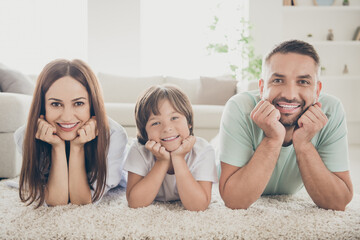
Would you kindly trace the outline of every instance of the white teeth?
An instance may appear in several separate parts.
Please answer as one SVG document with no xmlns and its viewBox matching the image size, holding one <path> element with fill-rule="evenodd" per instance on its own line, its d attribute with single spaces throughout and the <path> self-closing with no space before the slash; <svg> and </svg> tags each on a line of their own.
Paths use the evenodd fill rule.
<svg viewBox="0 0 360 240">
<path fill-rule="evenodd" d="M 299 106 L 297 105 L 279 105 L 280 107 L 285 108 L 296 108 Z"/>
<path fill-rule="evenodd" d="M 66 128 L 69 129 L 74 127 L 77 123 L 71 124 L 60 124 L 59 122 L 59 124 L 62 128 Z"/>
<path fill-rule="evenodd" d="M 174 139 L 178 137 L 176 136 L 172 137 L 171 137 L 163 139 L 163 141 L 169 141 Z"/>
</svg>

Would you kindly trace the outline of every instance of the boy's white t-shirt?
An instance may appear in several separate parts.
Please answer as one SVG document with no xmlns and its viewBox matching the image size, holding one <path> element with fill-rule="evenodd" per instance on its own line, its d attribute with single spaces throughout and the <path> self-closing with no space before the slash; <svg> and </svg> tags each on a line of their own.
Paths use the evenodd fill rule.
<svg viewBox="0 0 360 240">
<path fill-rule="evenodd" d="M 196 137 L 196 141 L 191 151 L 185 156 L 185 160 L 192 175 L 196 181 L 207 181 L 215 183 L 218 181 L 217 171 L 215 161 L 215 152 L 213 147 L 205 140 L 199 137 Z M 154 165 L 156 160 L 155 156 L 140 143 L 136 139 L 131 146 L 124 166 L 124 170 L 137 174 L 141 176 L 145 176 L 150 172 Z M 166 174 L 166 175 L 155 200 L 160 201 L 172 201 L 180 199 L 177 188 L 175 174 Z"/>
</svg>

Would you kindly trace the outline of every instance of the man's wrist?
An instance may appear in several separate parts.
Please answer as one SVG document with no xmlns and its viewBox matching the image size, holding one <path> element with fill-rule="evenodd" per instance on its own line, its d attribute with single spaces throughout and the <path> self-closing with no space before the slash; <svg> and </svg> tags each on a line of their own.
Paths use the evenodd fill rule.
<svg viewBox="0 0 360 240">
<path fill-rule="evenodd" d="M 275 148 L 281 148 L 282 144 L 283 144 L 283 140 L 279 138 L 273 138 L 267 137 L 265 136 L 263 140 L 270 149 Z"/>
<path fill-rule="evenodd" d="M 305 152 L 309 150 L 309 149 L 314 147 L 312 143 L 313 142 L 307 141 L 293 141 L 293 145 L 295 150 L 295 152 L 301 153 L 299 152 Z"/>
</svg>

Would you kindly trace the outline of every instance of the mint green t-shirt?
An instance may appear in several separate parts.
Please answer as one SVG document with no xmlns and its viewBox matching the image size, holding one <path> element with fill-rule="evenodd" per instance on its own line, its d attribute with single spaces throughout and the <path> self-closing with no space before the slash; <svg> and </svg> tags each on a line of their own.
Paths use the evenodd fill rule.
<svg viewBox="0 0 360 240">
<path fill-rule="evenodd" d="M 220 130 L 220 160 L 225 163 L 242 168 L 251 158 L 264 137 L 264 132 L 251 119 L 250 114 L 256 105 L 260 100 L 260 95 L 258 90 L 236 94 L 226 104 L 221 121 Z M 322 104 L 321 108 L 327 117 L 328 121 L 324 128 L 317 133 L 311 141 L 315 147 L 327 168 L 332 172 L 341 172 L 349 170 L 348 152 L 347 131 L 344 109 L 340 101 L 336 98 L 327 94 L 320 94 L 319 100 Z M 263 194 L 290 194 L 295 193 L 303 187 L 303 183 L 299 169 L 297 164 L 295 151 L 292 144 L 286 147 L 282 147 L 277 163 Z"/>
</svg>

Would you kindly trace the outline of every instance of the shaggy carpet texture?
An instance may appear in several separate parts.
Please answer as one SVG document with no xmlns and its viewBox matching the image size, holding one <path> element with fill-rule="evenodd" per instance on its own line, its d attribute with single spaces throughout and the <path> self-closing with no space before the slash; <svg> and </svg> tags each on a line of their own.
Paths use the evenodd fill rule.
<svg viewBox="0 0 360 240">
<path fill-rule="evenodd" d="M 124 189 L 114 189 L 107 194 L 99 204 L 80 206 L 71 205 L 55 207 L 41 207 L 35 210 L 33 206 L 26 207 L 18 198 L 18 189 L 9 187 L 5 180 L 0 182 L 0 239 L 360 239 L 360 194 L 355 194 L 353 199 L 344 212 L 327 210 L 316 207 L 306 192 L 304 191 L 292 196 L 280 196 L 262 197 L 246 210 L 232 210 L 224 206 L 216 185 L 213 189 L 212 200 L 208 210 L 201 212 L 194 212 L 186 211 L 180 203 L 155 203 L 148 207 L 139 209 L 130 209 L 127 205 Z"/>
</svg>

